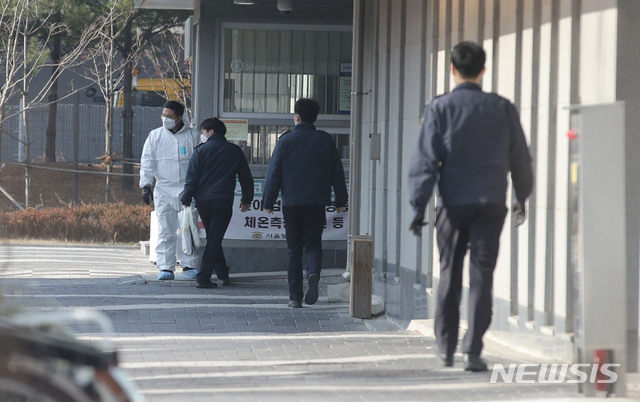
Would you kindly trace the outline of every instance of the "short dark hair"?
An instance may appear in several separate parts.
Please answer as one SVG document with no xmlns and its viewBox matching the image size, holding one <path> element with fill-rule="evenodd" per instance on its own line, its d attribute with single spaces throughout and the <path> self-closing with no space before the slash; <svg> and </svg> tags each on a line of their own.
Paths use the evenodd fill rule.
<svg viewBox="0 0 640 402">
<path fill-rule="evenodd" d="M 163 108 L 167 108 L 172 110 L 175 112 L 176 116 L 183 116 L 185 107 L 180 103 L 176 101 L 170 100 L 163 105 Z"/>
<path fill-rule="evenodd" d="M 204 120 L 200 125 L 200 130 L 204 130 L 208 132 L 208 131 L 213 130 L 215 134 L 220 135 L 225 135 L 227 131 L 226 126 L 222 121 L 215 117 L 213 118 L 209 118 Z"/>
<path fill-rule="evenodd" d="M 451 52 L 451 62 L 463 78 L 474 78 L 478 76 L 484 67 L 486 59 L 486 55 L 485 52 L 480 45 L 470 41 L 463 41 L 456 45 Z"/>
<path fill-rule="evenodd" d="M 296 101 L 294 108 L 294 112 L 300 116 L 301 120 L 305 122 L 314 123 L 317 119 L 318 113 L 319 115 L 320 105 L 316 100 L 308 98 L 301 98 Z"/>
</svg>

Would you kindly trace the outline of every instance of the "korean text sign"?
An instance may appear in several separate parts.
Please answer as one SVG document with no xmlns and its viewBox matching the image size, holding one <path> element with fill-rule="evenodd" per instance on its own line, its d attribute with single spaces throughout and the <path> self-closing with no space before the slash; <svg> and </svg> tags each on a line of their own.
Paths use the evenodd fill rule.
<svg viewBox="0 0 640 402">
<path fill-rule="evenodd" d="M 236 185 L 234 207 L 234 212 L 228 229 L 225 236 L 226 239 L 265 240 L 286 240 L 285 224 L 282 212 L 281 197 L 277 198 L 273 214 L 269 214 L 262 209 L 262 199 L 265 179 L 254 179 L 254 199 L 248 212 L 243 213 L 238 210 L 241 198 L 241 188 L 238 181 Z M 348 215 L 346 211 L 338 214 L 334 206 L 326 206 L 326 225 L 323 234 L 323 240 L 347 240 Z"/>
</svg>

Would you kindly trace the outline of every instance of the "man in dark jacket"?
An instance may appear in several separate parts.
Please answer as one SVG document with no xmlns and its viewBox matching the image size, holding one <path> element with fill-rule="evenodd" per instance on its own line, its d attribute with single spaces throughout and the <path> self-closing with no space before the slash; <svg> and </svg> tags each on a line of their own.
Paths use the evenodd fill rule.
<svg viewBox="0 0 640 402">
<path fill-rule="evenodd" d="M 243 192 L 239 208 L 243 212 L 249 211 L 254 193 L 254 184 L 252 175 L 246 159 L 240 147 L 227 141 L 225 137 L 226 127 L 223 122 L 216 118 L 210 118 L 203 121 L 200 126 L 201 133 L 208 138 L 206 142 L 197 146 L 189 162 L 184 189 L 181 195 L 181 202 L 185 207 L 190 205 L 193 198 L 206 231 L 207 241 L 200 269 L 196 277 L 196 286 L 200 288 L 213 288 L 217 286 L 210 279 L 214 271 L 222 285 L 229 285 L 229 272 L 222 246 L 222 241 L 232 216 L 232 210 L 237 175 Z"/>
<path fill-rule="evenodd" d="M 282 191 L 282 204 L 288 251 L 289 308 L 301 308 L 303 296 L 303 268 L 302 264 L 303 248 L 305 254 L 307 279 L 309 288 L 304 298 L 307 304 L 314 304 L 318 298 L 318 284 L 320 276 L 322 260 L 322 233 L 326 224 L 325 207 L 331 204 L 331 189 L 333 188 L 336 198 L 335 203 L 338 213 L 345 212 L 347 203 L 347 191 L 344 173 L 338 151 L 332 138 L 328 133 L 316 129 L 314 124 L 319 113 L 319 105 L 317 101 L 303 98 L 298 100 L 294 107 L 296 125 L 294 129 L 282 135 L 276 146 L 268 167 L 263 198 L 263 209 L 271 214 L 279 192 Z"/>
<path fill-rule="evenodd" d="M 497 260 L 500 235 L 506 214 L 505 199 L 508 183 L 507 176 L 510 171 L 515 193 L 513 208 L 514 222 L 517 226 L 525 220 L 525 202 L 532 190 L 533 180 L 531 159 L 516 108 L 510 101 L 497 95 L 483 92 L 480 85 L 484 71 L 485 53 L 481 47 L 471 42 L 461 42 L 451 52 L 451 70 L 457 86 L 451 93 L 433 99 L 426 107 L 417 145 L 410 165 L 409 182 L 414 218 L 410 228 L 416 235 L 420 235 L 425 210 L 437 182 L 438 188 L 436 215 L 437 241 L 440 254 L 441 275 L 438 287 L 435 323 L 436 350 L 447 366 L 452 366 L 458 338 L 459 316 L 459 305 L 461 297 L 463 260 L 466 253 L 470 249 L 468 313 L 468 329 L 462 342 L 462 351 L 465 355 L 465 371 L 487 371 L 487 364 L 480 356 L 483 345 L 482 339 L 491 322 L 493 273 Z"/>
</svg>

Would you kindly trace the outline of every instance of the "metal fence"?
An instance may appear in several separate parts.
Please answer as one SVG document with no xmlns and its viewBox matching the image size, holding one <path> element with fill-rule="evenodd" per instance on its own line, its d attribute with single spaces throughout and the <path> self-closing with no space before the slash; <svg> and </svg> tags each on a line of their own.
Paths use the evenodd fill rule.
<svg viewBox="0 0 640 402">
<path fill-rule="evenodd" d="M 100 163 L 98 157 L 103 156 L 105 149 L 105 130 L 104 126 L 106 106 L 90 104 L 59 104 L 57 117 L 56 158 L 58 162 L 73 162 L 74 120 L 77 114 L 79 124 L 78 163 Z M 256 125 L 249 124 L 247 141 L 233 141 L 244 149 L 248 161 L 257 177 L 263 177 L 278 138 L 293 126 L 287 125 Z M 150 131 L 161 126 L 162 107 L 133 106 L 133 158 L 139 161 L 144 143 Z M 46 132 L 48 117 L 48 110 L 45 106 L 28 110 L 27 114 L 29 131 L 31 163 L 45 162 Z M 24 146 L 17 138 L 23 138 L 22 116 L 16 115 L 5 121 L 2 128 L 1 145 L 1 162 L 23 162 Z M 113 113 L 113 122 L 112 126 L 113 138 L 112 149 L 118 153 L 118 157 L 122 156 L 123 142 L 122 107 L 115 107 Z M 334 139 L 339 148 L 343 149 L 343 160 L 348 160 L 348 135 L 333 135 Z M 19 111 L 18 106 L 10 105 L 5 108 L 5 115 L 11 115 Z"/>
<path fill-rule="evenodd" d="M 73 127 L 76 114 L 79 122 L 79 132 L 78 157 L 80 163 L 95 163 L 98 157 L 104 155 L 105 147 L 105 130 L 104 126 L 106 105 L 89 105 L 59 104 L 57 118 L 56 159 L 61 162 L 73 160 L 73 144 L 74 138 Z M 144 142 L 149 132 L 162 124 L 160 118 L 162 111 L 162 107 L 154 107 L 134 106 L 133 131 L 133 157 L 139 159 L 141 155 Z M 43 107 L 27 110 L 28 125 L 31 148 L 31 162 L 45 161 L 46 136 L 46 132 L 48 117 L 48 109 Z M 17 115 L 4 122 L 1 140 L 1 161 L 14 162 L 22 161 L 23 147 L 18 138 L 23 138 L 24 133 L 21 116 Z M 113 140 L 112 149 L 122 156 L 123 129 L 122 120 L 122 108 L 117 106 L 114 110 L 112 129 L 113 133 Z M 18 106 L 7 106 L 5 115 L 10 115 L 19 111 Z"/>
</svg>

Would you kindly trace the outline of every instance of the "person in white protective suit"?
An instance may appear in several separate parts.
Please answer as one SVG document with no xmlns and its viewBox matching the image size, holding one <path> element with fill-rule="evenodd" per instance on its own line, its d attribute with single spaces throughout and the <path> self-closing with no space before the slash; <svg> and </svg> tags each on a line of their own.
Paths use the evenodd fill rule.
<svg viewBox="0 0 640 402">
<path fill-rule="evenodd" d="M 184 106 L 177 101 L 169 101 L 163 105 L 162 118 L 162 126 L 150 132 L 145 142 L 141 158 L 140 177 L 139 185 L 142 190 L 143 201 L 149 205 L 153 200 L 158 223 L 158 239 L 156 247 L 156 264 L 159 271 L 158 280 L 170 280 L 175 279 L 176 251 L 178 255 L 184 278 L 192 279 L 196 277 L 201 251 L 186 255 L 183 251 L 182 240 L 177 233 L 179 226 L 178 213 L 181 209 L 180 194 L 184 186 L 188 166 L 195 147 L 200 143 L 200 135 L 196 129 L 190 128 L 183 118 Z M 151 189 L 154 178 L 156 182 L 153 193 Z"/>
</svg>

